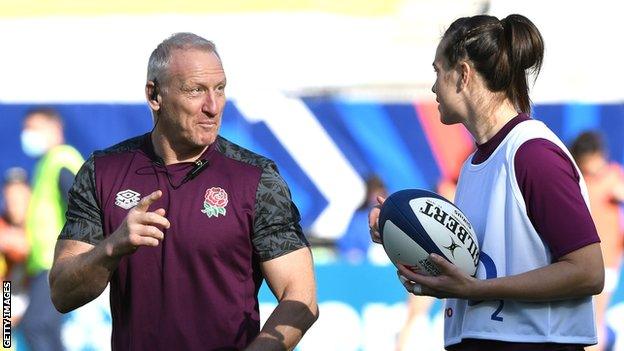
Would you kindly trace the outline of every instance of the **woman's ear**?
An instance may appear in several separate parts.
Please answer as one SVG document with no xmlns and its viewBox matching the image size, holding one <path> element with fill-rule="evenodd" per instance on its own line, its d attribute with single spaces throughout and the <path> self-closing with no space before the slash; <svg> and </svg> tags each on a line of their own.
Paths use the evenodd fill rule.
<svg viewBox="0 0 624 351">
<path fill-rule="evenodd" d="M 475 78 L 471 76 L 474 74 L 474 68 L 466 61 L 459 61 L 455 67 L 455 73 L 457 76 L 457 81 L 454 83 L 458 93 L 463 90 L 468 86 L 468 83 L 472 82 L 473 78 Z"/>
<path fill-rule="evenodd" d="M 474 70 L 472 66 L 466 61 L 462 61 L 457 64 L 458 76 L 458 89 L 464 89 L 470 83 L 473 78 L 472 76 L 474 72 Z"/>
</svg>

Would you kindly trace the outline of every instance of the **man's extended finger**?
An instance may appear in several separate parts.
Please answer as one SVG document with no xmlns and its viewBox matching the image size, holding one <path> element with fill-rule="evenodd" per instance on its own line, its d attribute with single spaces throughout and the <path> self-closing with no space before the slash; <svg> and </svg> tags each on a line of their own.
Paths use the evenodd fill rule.
<svg viewBox="0 0 624 351">
<path fill-rule="evenodd" d="M 135 208 L 138 211 L 142 212 L 146 212 L 149 208 L 150 205 L 152 204 L 162 196 L 162 192 L 163 191 L 157 190 L 142 198 L 139 202 Z"/>
</svg>

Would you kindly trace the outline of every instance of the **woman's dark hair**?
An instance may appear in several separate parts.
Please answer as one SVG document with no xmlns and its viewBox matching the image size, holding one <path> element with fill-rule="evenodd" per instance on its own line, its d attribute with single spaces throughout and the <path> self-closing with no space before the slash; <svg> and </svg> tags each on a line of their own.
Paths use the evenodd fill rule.
<svg viewBox="0 0 624 351">
<path fill-rule="evenodd" d="M 595 131 L 587 131 L 580 134 L 572 143 L 570 147 L 570 151 L 574 159 L 578 163 L 582 157 L 591 154 L 600 153 L 605 154 L 606 150 L 604 142 L 602 136 L 599 132 Z"/>
<path fill-rule="evenodd" d="M 530 100 L 528 94 L 527 74 L 529 69 L 538 76 L 542 64 L 544 52 L 544 45 L 542 37 L 535 25 L 526 17 L 516 14 L 512 14 L 501 20 L 493 16 L 481 15 L 460 18 L 453 22 L 444 35 L 442 41 L 443 48 L 442 53 L 451 68 L 462 59 L 468 59 L 485 80 L 489 89 L 495 92 L 504 91 L 508 97 L 521 112 L 530 113 Z"/>
</svg>

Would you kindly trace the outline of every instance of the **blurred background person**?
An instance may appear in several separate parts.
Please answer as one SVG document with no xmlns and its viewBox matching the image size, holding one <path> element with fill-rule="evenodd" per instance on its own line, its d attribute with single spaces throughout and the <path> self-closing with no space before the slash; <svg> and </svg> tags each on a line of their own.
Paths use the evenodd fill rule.
<svg viewBox="0 0 624 351">
<path fill-rule="evenodd" d="M 5 172 L 3 187 L 4 207 L 2 215 L 0 217 L 0 274 L 3 280 L 11 280 L 11 270 L 15 264 L 23 262 L 28 254 L 29 248 L 24 231 L 24 226 L 30 193 L 30 188 L 27 181 L 26 170 L 19 168 L 11 168 Z"/>
<path fill-rule="evenodd" d="M 341 258 L 353 263 L 360 263 L 369 258 L 374 262 L 378 262 L 377 256 L 371 249 L 377 249 L 380 247 L 371 247 L 369 234 L 369 229 L 367 224 L 368 214 L 371 208 L 377 204 L 377 197 L 380 196 L 384 198 L 388 196 L 388 192 L 385 185 L 379 176 L 375 175 L 371 175 L 366 180 L 366 196 L 359 208 L 354 212 L 346 232 L 336 242 L 336 246 L 339 252 Z M 383 262 L 388 259 L 382 254 Z"/>
<path fill-rule="evenodd" d="M 603 256 L 605 267 L 605 285 L 601 294 L 595 298 L 597 325 L 599 336 L 597 345 L 588 348 L 588 350 L 610 350 L 614 342 L 612 333 L 605 320 L 605 312 L 610 302 L 612 294 L 618 285 L 624 242 L 622 217 L 620 206 L 624 200 L 624 171 L 621 165 L 609 161 L 605 145 L 601 133 L 596 131 L 587 131 L 580 134 L 571 145 L 571 152 L 584 177 L 589 191 L 590 209 L 602 243 Z"/>
<path fill-rule="evenodd" d="M 12 300 L 11 323 L 13 327 L 18 324 L 26 308 L 27 300 L 23 292 L 24 286 L 24 270 L 22 264 L 28 255 L 29 247 L 25 234 L 24 227 L 30 194 L 26 170 L 16 167 L 9 169 L 5 172 L 2 193 L 4 200 L 4 205 L 0 220 L 0 275 L 3 281 L 8 280 L 12 282 L 11 289 Z"/>
<path fill-rule="evenodd" d="M 65 144 L 62 119 L 58 112 L 49 108 L 38 108 L 28 112 L 23 121 L 23 130 L 21 136 L 22 150 L 30 157 L 38 158 L 32 182 L 32 194 L 26 219 L 26 233 L 31 250 L 26 262 L 26 272 L 29 278 L 28 305 L 21 324 L 26 342 L 31 350 L 64 350 L 61 340 L 61 330 L 62 316 L 54 307 L 51 302 L 48 280 L 48 273 L 51 268 L 56 240 L 63 226 L 67 204 L 67 195 L 76 174 L 84 161 L 80 153 L 73 147 Z"/>
</svg>

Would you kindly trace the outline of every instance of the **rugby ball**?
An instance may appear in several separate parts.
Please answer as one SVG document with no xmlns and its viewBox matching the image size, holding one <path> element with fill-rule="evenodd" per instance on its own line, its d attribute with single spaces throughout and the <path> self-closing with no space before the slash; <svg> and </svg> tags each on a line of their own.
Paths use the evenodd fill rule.
<svg viewBox="0 0 624 351">
<path fill-rule="evenodd" d="M 479 249 L 476 235 L 472 226 L 462 211 L 453 204 L 438 194 L 429 191 L 418 189 L 409 189 L 396 192 L 389 196 L 382 205 L 378 223 L 383 246 L 386 253 L 395 266 L 402 265 L 419 274 L 432 275 L 439 275 L 438 268 L 428 259 L 429 253 L 434 253 L 447 259 L 465 273 L 471 276 L 475 275 L 479 260 Z"/>
</svg>

